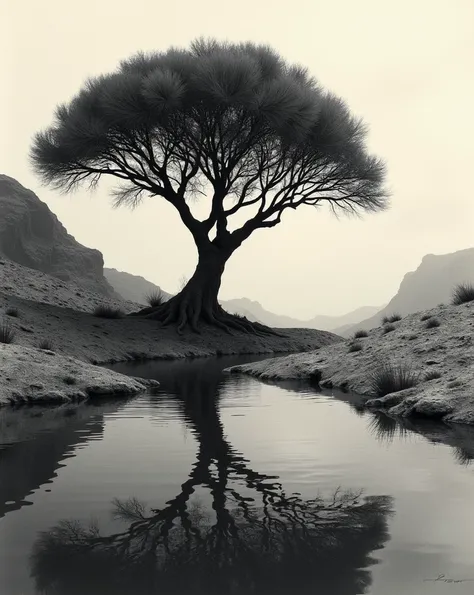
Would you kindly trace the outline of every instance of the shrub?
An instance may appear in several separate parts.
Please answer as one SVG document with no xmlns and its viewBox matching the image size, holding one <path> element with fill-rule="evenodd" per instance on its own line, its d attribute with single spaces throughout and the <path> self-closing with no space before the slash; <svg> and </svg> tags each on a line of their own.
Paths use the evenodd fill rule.
<svg viewBox="0 0 474 595">
<path fill-rule="evenodd" d="M 38 349 L 45 350 L 53 351 L 54 350 L 54 346 L 52 342 L 48 339 L 44 339 L 40 341 L 38 345 Z"/>
<path fill-rule="evenodd" d="M 382 397 L 389 394 L 413 387 L 418 383 L 418 376 L 409 365 L 402 363 L 396 365 L 389 363 L 382 363 L 369 377 L 371 391 L 378 397 Z"/>
<path fill-rule="evenodd" d="M 429 318 L 426 323 L 425 328 L 429 329 L 439 327 L 441 323 L 440 322 L 437 318 Z"/>
<path fill-rule="evenodd" d="M 441 378 L 441 373 L 435 370 L 433 370 L 431 371 L 426 373 L 424 377 L 425 381 L 428 381 Z"/>
<path fill-rule="evenodd" d="M 355 332 L 353 338 L 356 339 L 368 337 L 368 333 L 366 330 L 360 329 Z"/>
<path fill-rule="evenodd" d="M 474 285 L 469 283 L 460 283 L 454 288 L 452 302 L 455 305 L 461 305 L 461 304 L 474 301 Z"/>
<path fill-rule="evenodd" d="M 426 314 L 421 317 L 421 321 L 425 321 L 430 319 L 431 317 L 432 319 L 432 315 L 430 314 Z"/>
<path fill-rule="evenodd" d="M 161 305 L 164 301 L 163 295 L 161 291 L 162 290 L 154 290 L 145 295 L 145 299 L 149 306 L 153 307 L 157 307 Z"/>
<path fill-rule="evenodd" d="M 0 326 L 0 343 L 9 344 L 13 343 L 16 333 L 13 327 L 7 322 L 3 322 Z"/>
<path fill-rule="evenodd" d="M 117 319 L 122 318 L 126 315 L 119 307 L 115 307 L 108 305 L 99 305 L 93 310 L 93 315 L 97 317 L 111 319 Z"/>
<path fill-rule="evenodd" d="M 389 316 L 384 316 L 382 319 L 382 324 L 393 323 L 401 320 L 402 318 L 402 316 L 401 315 L 397 313 L 394 313 Z"/>
<path fill-rule="evenodd" d="M 397 328 L 392 324 L 385 324 L 383 328 L 383 334 L 386 334 L 395 330 Z"/>
<path fill-rule="evenodd" d="M 68 385 L 75 385 L 77 381 L 76 380 L 73 376 L 67 376 L 63 378 L 64 383 Z"/>
<path fill-rule="evenodd" d="M 19 317 L 19 312 L 17 308 L 15 308 L 11 307 L 6 310 L 6 315 L 10 316 L 11 317 Z"/>
<path fill-rule="evenodd" d="M 362 342 L 356 341 L 352 343 L 349 346 L 348 352 L 350 353 L 353 352 L 357 352 L 362 350 L 363 348 Z"/>
</svg>

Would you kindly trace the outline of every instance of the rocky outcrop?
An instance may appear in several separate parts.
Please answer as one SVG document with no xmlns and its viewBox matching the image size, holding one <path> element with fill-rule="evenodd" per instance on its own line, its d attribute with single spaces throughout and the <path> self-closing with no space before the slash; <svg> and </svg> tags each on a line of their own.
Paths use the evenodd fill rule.
<svg viewBox="0 0 474 595">
<path fill-rule="evenodd" d="M 431 254 L 424 256 L 420 265 L 415 271 L 407 273 L 404 277 L 397 293 L 386 306 L 374 315 L 357 323 L 357 328 L 353 325 L 340 328 L 332 328 L 333 332 L 348 337 L 356 328 L 367 330 L 377 327 L 384 316 L 397 313 L 403 316 L 417 312 L 433 308 L 442 303 L 450 303 L 453 287 L 457 284 L 465 282 L 474 282 L 474 247 L 443 255 L 435 255 Z"/>
<path fill-rule="evenodd" d="M 132 395 L 144 391 L 149 387 L 159 386 L 157 381 L 126 376 L 113 371 L 86 363 L 75 358 L 64 356 L 49 350 L 30 348 L 18 345 L 2 344 L 0 348 L 0 406 L 9 404 L 16 405 L 24 403 L 32 404 L 57 403 L 84 400 L 92 396 L 121 395 Z"/>
<path fill-rule="evenodd" d="M 15 262 L 27 267 L 41 271 L 64 281 L 72 281 L 85 289 L 110 297 L 118 297 L 103 275 L 103 256 L 98 250 L 87 248 L 79 243 L 71 236 L 45 203 L 40 200 L 34 192 L 25 188 L 16 180 L 5 175 L 0 175 L 0 254 Z"/>
</svg>

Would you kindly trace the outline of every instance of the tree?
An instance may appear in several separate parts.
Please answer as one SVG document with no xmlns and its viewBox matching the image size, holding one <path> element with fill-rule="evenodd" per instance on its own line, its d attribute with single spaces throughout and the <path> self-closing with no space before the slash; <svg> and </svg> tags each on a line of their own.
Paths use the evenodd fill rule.
<svg viewBox="0 0 474 595">
<path fill-rule="evenodd" d="M 363 211 L 378 211 L 386 207 L 388 196 L 384 188 L 384 164 L 365 149 L 366 129 L 362 122 L 354 117 L 341 99 L 323 90 L 304 68 L 288 64 L 270 47 L 249 43 L 235 44 L 201 40 L 194 41 L 188 50 L 172 49 L 162 53 L 138 54 L 122 62 L 116 72 L 88 80 L 75 98 L 57 108 L 53 125 L 35 136 L 31 156 L 34 167 L 45 182 L 67 192 L 84 183 L 94 188 L 103 176 L 112 176 L 120 182 L 115 192 L 115 205 L 136 206 L 145 195 L 160 197 L 172 205 L 193 237 L 198 251 L 197 269 L 185 287 L 166 303 L 141 313 L 166 324 L 177 323 L 179 332 L 188 324 L 195 332 L 202 320 L 221 328 L 256 329 L 250 323 L 227 314 L 219 305 L 217 299 L 225 264 L 234 251 L 257 229 L 271 228 L 280 223 L 284 211 L 305 205 L 318 206 L 327 203 L 334 212 L 359 213 Z M 199 195 L 209 197 L 208 217 L 200 220 L 191 210 L 191 201 Z M 232 225 L 237 214 L 249 214 L 241 227 Z"/>
</svg>

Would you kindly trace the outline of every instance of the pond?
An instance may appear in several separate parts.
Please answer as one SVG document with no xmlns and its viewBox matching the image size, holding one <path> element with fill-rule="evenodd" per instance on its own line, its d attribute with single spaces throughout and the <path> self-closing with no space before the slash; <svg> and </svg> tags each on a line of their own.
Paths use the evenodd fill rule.
<svg viewBox="0 0 474 595">
<path fill-rule="evenodd" d="M 132 398 L 50 408 L 0 409 L 0 594 L 5 595 L 53 594 L 58 595 L 226 594 L 373 595 L 473 594 L 474 590 L 474 430 L 467 427 L 397 421 L 386 416 L 362 411 L 358 399 L 350 394 L 329 394 L 299 383 L 267 384 L 245 376 L 223 374 L 224 367 L 258 359 L 256 356 L 114 365 L 118 371 L 161 380 L 160 389 Z"/>
</svg>

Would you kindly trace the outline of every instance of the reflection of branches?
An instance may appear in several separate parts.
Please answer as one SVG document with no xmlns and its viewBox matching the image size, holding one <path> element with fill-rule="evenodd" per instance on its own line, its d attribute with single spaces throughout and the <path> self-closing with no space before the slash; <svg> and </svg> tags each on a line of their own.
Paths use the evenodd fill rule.
<svg viewBox="0 0 474 595">
<path fill-rule="evenodd" d="M 368 556 L 372 550 L 381 547 L 386 538 L 385 518 L 389 502 L 383 498 L 370 498 L 359 504 L 355 496 L 335 497 L 333 502 L 324 503 L 318 499 L 305 502 L 296 495 L 285 499 L 275 493 L 273 506 L 265 496 L 265 505 L 260 509 L 247 500 L 239 507 L 226 506 L 216 511 L 214 522 L 198 503 L 189 504 L 185 522 L 170 506 L 144 516 L 145 508 L 140 504 L 139 518 L 123 533 L 101 537 L 96 527 L 81 526 L 76 522 L 63 523 L 39 538 L 33 556 L 33 572 L 39 588 L 51 593 L 74 595 L 81 593 L 96 594 L 152 593 L 154 588 L 161 593 L 285 593 L 304 593 L 318 589 L 329 595 L 346 595 L 364 592 L 370 581 L 370 574 L 364 569 L 370 561 Z M 137 514 L 136 501 L 120 502 L 120 516 L 131 519 Z"/>
<path fill-rule="evenodd" d="M 228 446 L 223 450 L 215 474 L 211 470 L 211 457 L 203 457 L 201 448 L 197 462 L 179 494 L 162 508 L 149 510 L 136 499 L 114 502 L 114 515 L 130 524 L 125 531 L 103 537 L 95 526 L 85 527 L 76 522 L 63 523 L 39 538 L 33 554 L 33 571 L 38 588 L 61 595 L 151 593 L 156 589 L 165 594 L 288 593 L 306 593 L 310 589 L 320 589 L 328 595 L 346 595 L 364 592 L 371 580 L 367 568 L 370 551 L 381 547 L 387 538 L 386 522 L 390 501 L 385 497 L 361 498 L 361 494 L 336 491 L 331 499 L 316 498 L 303 500 L 299 494 L 287 495 L 281 485 L 272 478 L 253 471 Z M 190 496 L 198 484 L 208 488 L 212 497 L 212 513 Z M 255 492 L 255 497 L 246 496 L 243 490 Z"/>
<path fill-rule="evenodd" d="M 193 385 L 191 399 L 187 390 L 174 390 L 180 397 L 184 416 L 196 435 L 199 443 L 196 462 L 178 494 L 161 508 L 148 508 L 136 499 L 114 500 L 114 516 L 129 525 L 123 531 L 102 536 L 96 526 L 86 527 L 76 522 L 63 523 L 39 537 L 33 552 L 33 572 L 38 588 L 59 595 L 152 594 L 225 595 L 235 593 L 281 594 L 319 592 L 329 595 L 353 595 L 364 592 L 370 583 L 370 573 L 366 570 L 373 550 L 382 547 L 387 538 L 386 518 L 390 510 L 390 499 L 385 497 L 362 498 L 361 494 L 336 490 L 331 499 L 319 497 L 305 499 L 299 494 L 287 494 L 277 477 L 256 472 L 242 455 L 234 450 L 225 438 L 217 407 L 217 389 L 206 382 L 201 385 L 207 394 Z M 210 506 L 196 499 L 196 488 L 205 491 L 210 499 Z"/>
</svg>

